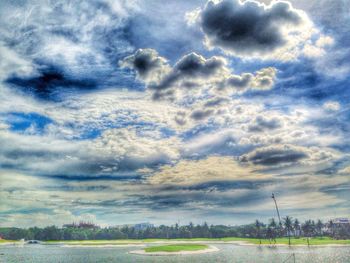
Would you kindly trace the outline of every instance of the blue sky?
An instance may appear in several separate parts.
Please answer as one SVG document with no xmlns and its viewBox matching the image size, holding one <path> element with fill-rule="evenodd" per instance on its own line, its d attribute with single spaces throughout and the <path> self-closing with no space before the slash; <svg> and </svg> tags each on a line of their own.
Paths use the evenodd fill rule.
<svg viewBox="0 0 350 263">
<path fill-rule="evenodd" d="M 350 54 L 349 43 L 350 2 L 343 0 L 240 1 L 236 0 L 208 1 L 119 1 L 105 0 L 83 1 L 1 1 L 0 9 L 0 226 L 44 226 L 88 219 L 104 226 L 148 221 L 157 224 L 189 223 L 242 224 L 258 219 L 263 220 L 276 216 L 270 195 L 274 191 L 280 205 L 282 216 L 328 219 L 341 216 L 349 217 L 350 157 L 349 125 L 350 113 Z"/>
</svg>

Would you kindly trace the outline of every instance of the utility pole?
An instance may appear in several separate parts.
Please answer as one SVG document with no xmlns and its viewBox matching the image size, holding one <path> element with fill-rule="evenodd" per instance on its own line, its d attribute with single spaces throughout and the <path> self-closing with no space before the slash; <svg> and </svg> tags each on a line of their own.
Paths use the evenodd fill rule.
<svg viewBox="0 0 350 263">
<path fill-rule="evenodd" d="M 272 195 L 273 196 L 271 196 L 274 201 L 278 217 L 279 221 L 279 225 L 281 226 L 282 225 L 280 216 L 279 211 L 276 200 L 273 192 Z"/>
</svg>

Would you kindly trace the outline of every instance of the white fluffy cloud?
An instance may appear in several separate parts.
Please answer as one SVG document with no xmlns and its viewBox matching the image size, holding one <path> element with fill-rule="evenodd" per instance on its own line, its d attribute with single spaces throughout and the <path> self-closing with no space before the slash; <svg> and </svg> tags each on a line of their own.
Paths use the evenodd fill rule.
<svg viewBox="0 0 350 263">
<path fill-rule="evenodd" d="M 269 176 L 254 172 L 253 168 L 242 165 L 232 158 L 228 157 L 208 157 L 210 158 L 199 160 L 182 160 L 173 166 L 169 165 L 163 166 L 148 179 L 149 183 L 157 185 L 190 185 L 213 181 L 224 181 L 247 180 L 260 181 L 258 180 L 269 178 Z"/>
<path fill-rule="evenodd" d="M 328 111 L 335 112 L 333 111 L 338 111 L 340 110 L 340 106 L 339 102 L 335 101 L 328 101 L 323 104 L 323 108 Z"/>
</svg>

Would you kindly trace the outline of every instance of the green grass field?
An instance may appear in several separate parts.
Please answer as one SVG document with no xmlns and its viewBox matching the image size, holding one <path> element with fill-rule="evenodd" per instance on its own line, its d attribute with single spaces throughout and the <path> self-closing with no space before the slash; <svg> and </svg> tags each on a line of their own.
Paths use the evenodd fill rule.
<svg viewBox="0 0 350 263">
<path fill-rule="evenodd" d="M 208 247 L 207 245 L 199 244 L 173 244 L 169 245 L 166 245 L 149 247 L 145 248 L 145 252 L 171 252 L 190 251 L 194 251 L 207 249 Z"/>
<path fill-rule="evenodd" d="M 0 244 L 3 243 L 3 244 L 6 243 L 15 243 L 20 241 L 10 240 L 0 239 Z"/>
<path fill-rule="evenodd" d="M 217 241 L 226 242 L 235 241 L 246 242 L 252 244 L 260 244 L 259 239 L 251 238 L 228 237 L 226 238 L 204 238 L 182 239 L 143 239 L 137 240 L 133 239 L 117 240 L 80 240 L 58 241 L 46 241 L 45 244 L 55 244 L 80 245 L 107 245 L 130 244 L 137 244 L 157 242 L 161 241 L 163 242 L 182 241 L 186 242 Z M 341 244 L 350 245 L 350 239 L 346 240 L 335 240 L 328 237 L 315 237 L 309 239 L 310 245 L 320 245 Z M 291 238 L 291 245 L 307 245 L 307 238 Z M 288 238 L 276 238 L 276 244 L 283 244 L 288 245 Z M 263 239 L 262 238 L 261 243 L 264 244 L 270 244 L 269 240 Z M 6 241 L 9 242 L 14 242 L 12 241 Z"/>
</svg>

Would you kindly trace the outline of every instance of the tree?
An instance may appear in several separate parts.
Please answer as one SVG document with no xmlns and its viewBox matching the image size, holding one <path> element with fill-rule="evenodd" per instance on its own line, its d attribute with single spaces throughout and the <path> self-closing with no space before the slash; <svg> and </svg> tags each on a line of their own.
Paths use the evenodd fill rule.
<svg viewBox="0 0 350 263">
<path fill-rule="evenodd" d="M 192 222 L 190 222 L 188 227 L 190 236 L 191 239 L 193 236 L 193 232 L 194 226 Z"/>
<path fill-rule="evenodd" d="M 334 224 L 333 220 L 330 220 L 329 223 L 329 227 L 331 231 L 331 235 L 334 239 Z"/>
<path fill-rule="evenodd" d="M 322 230 L 324 225 L 320 219 L 319 219 L 316 224 L 317 234 L 321 236 L 323 235 Z"/>
<path fill-rule="evenodd" d="M 298 234 L 299 237 L 300 233 L 300 221 L 299 223 L 298 219 L 295 219 L 293 224 L 294 232 L 295 230 L 294 234 L 295 238 Z"/>
<path fill-rule="evenodd" d="M 292 230 L 293 225 L 292 220 L 292 218 L 288 216 L 287 215 L 284 219 L 284 225 L 287 231 L 288 239 L 289 246 L 291 245 L 290 236 L 290 234 Z"/>
<path fill-rule="evenodd" d="M 260 229 L 262 225 L 262 223 L 258 220 L 256 220 L 255 223 L 256 230 L 257 232 L 257 237 L 259 238 L 259 242 L 261 246 L 261 240 Z"/>
<path fill-rule="evenodd" d="M 306 235 L 307 239 L 308 246 L 310 245 L 309 240 L 310 235 L 311 237 L 312 231 L 313 229 L 311 220 L 307 220 L 302 226 L 302 229 L 305 237 Z"/>
<path fill-rule="evenodd" d="M 276 243 L 277 227 L 276 221 L 275 221 L 273 217 L 270 221 L 269 226 L 271 229 L 271 239 L 274 243 L 275 245 Z"/>
</svg>

